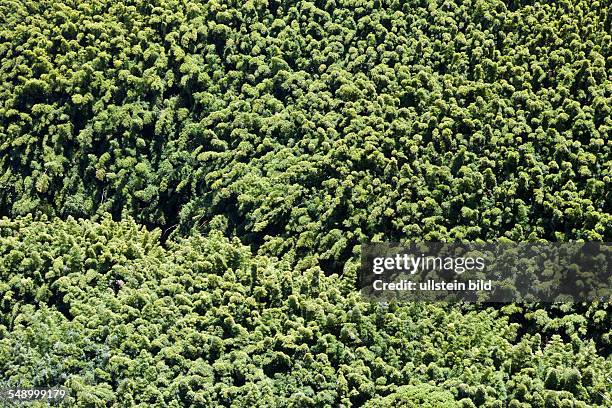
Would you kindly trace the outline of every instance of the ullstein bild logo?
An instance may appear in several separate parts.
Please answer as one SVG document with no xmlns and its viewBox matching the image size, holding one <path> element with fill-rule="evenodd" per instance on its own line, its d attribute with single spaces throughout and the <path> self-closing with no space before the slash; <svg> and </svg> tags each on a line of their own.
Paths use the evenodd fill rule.
<svg viewBox="0 0 612 408">
<path fill-rule="evenodd" d="M 362 259 L 359 277 L 359 286 L 363 295 L 374 300 L 406 300 L 477 302 L 547 302 L 610 301 L 612 282 L 611 273 L 612 247 L 610 243 L 595 242 L 579 243 L 512 243 L 478 244 L 416 243 L 402 245 L 386 243 L 362 244 Z"/>
</svg>

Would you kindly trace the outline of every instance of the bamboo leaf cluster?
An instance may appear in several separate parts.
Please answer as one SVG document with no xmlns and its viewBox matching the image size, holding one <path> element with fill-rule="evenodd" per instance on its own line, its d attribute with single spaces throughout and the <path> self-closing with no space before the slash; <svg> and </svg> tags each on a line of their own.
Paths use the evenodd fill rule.
<svg viewBox="0 0 612 408">
<path fill-rule="evenodd" d="M 611 394 L 605 379 L 612 369 L 612 362 L 597 349 L 594 340 L 584 338 L 585 322 L 570 312 L 564 318 L 548 317 L 543 310 L 532 322 L 536 325 L 567 324 L 576 330 L 562 330 L 546 339 L 546 328 L 537 333 L 524 332 L 524 324 L 513 321 L 520 309 L 516 305 L 501 309 L 462 310 L 445 304 L 384 304 L 365 302 L 340 276 L 325 276 L 314 260 L 293 268 L 285 261 L 254 254 L 234 239 L 224 238 L 220 232 L 169 241 L 164 249 L 158 242 L 161 231 L 148 232 L 130 219 L 115 223 L 107 217 L 99 223 L 71 219 L 34 220 L 30 217 L 0 220 L 0 379 L 5 384 L 35 387 L 61 383 L 71 391 L 65 406 L 102 407 L 110 406 L 355 407 L 502 407 L 602 407 Z"/>
<path fill-rule="evenodd" d="M 0 212 L 12 216 L 34 213 L 87 218 L 110 212 L 117 217 L 131 215 L 140 223 L 184 235 L 192 230 L 207 232 L 214 217 L 225 217 L 226 231 L 267 254 L 320 255 L 329 274 L 342 268 L 358 243 L 371 239 L 492 240 L 503 236 L 513 240 L 609 240 L 611 236 L 611 39 L 609 3 L 604 1 L 438 0 L 384 1 L 180 1 L 41 0 L 27 3 L 3 1 L 0 34 Z"/>
</svg>

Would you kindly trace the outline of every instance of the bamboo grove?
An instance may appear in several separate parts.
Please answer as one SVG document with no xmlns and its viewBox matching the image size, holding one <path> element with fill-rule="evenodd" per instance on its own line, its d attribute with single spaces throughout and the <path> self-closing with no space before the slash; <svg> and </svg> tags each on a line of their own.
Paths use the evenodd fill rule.
<svg viewBox="0 0 612 408">
<path fill-rule="evenodd" d="M 360 243 L 375 241 L 612 241 L 612 8 L 606 0 L 324 0 L 318 1 L 236 0 L 0 0 L 0 345 L 0 384 L 64 384 L 72 391 L 65 406 L 404 407 L 598 407 L 611 400 L 612 321 L 608 304 L 474 306 L 435 304 L 372 304 L 360 298 L 354 287 Z"/>
</svg>

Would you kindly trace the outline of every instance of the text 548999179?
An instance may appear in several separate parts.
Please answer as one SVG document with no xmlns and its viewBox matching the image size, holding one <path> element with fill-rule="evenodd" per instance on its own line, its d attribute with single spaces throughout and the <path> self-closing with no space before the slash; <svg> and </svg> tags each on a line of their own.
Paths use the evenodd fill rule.
<svg viewBox="0 0 612 408">
<path fill-rule="evenodd" d="M 24 401 L 22 402 L 37 400 L 58 401 L 64 399 L 67 395 L 67 390 L 62 387 L 31 388 L 10 387 L 12 388 L 4 388 L 0 389 L 0 400 L 16 402 Z"/>
</svg>

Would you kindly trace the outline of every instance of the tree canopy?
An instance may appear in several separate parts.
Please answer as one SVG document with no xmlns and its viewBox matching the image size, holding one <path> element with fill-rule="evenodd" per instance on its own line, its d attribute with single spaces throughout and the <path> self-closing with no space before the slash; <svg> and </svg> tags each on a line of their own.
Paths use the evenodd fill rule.
<svg viewBox="0 0 612 408">
<path fill-rule="evenodd" d="M 109 211 L 118 219 L 129 214 L 142 224 L 181 234 L 225 225 L 226 232 L 270 255 L 287 252 L 319 255 L 328 274 L 342 267 L 360 241 L 381 239 L 472 240 L 485 239 L 610 240 L 612 94 L 610 8 L 606 1 L 463 0 L 360 1 L 207 1 L 148 0 L 112 1 L 37 0 L 29 3 L 3 1 L 0 34 L 0 192 L 0 213 L 12 216 L 34 213 L 91 218 Z"/>
<path fill-rule="evenodd" d="M 386 241 L 612 241 L 612 12 L 609 0 L 316 0 L 312 1 L 246 0 L 0 0 L 0 387 L 65 385 L 71 392 L 63 406 L 397 407 L 598 407 L 610 401 L 612 321 L 608 303 L 504 306 L 366 302 L 354 288 L 360 243 Z"/>
<path fill-rule="evenodd" d="M 88 221 L 34 220 L 30 217 L 0 221 L 0 379 L 5 383 L 28 387 L 63 384 L 72 391 L 64 406 L 106 407 L 113 406 L 349 407 L 353 406 L 384 407 L 589 407 L 602 406 L 611 395 L 606 383 L 612 368 L 612 361 L 600 354 L 593 339 L 583 340 L 587 319 L 602 320 L 602 316 L 567 314 L 564 318 L 549 317 L 543 309 L 528 319 L 538 329 L 527 333 L 512 317 L 523 311 L 517 306 L 466 310 L 442 304 L 381 304 L 364 301 L 345 278 L 326 276 L 314 262 L 293 268 L 286 262 L 252 253 L 248 248 L 218 232 L 168 242 L 165 249 L 158 243 L 161 231 L 148 232 L 131 220 L 115 223 L 107 217 L 99 223 Z M 549 326 L 555 323 L 564 329 L 546 339 Z"/>
</svg>

